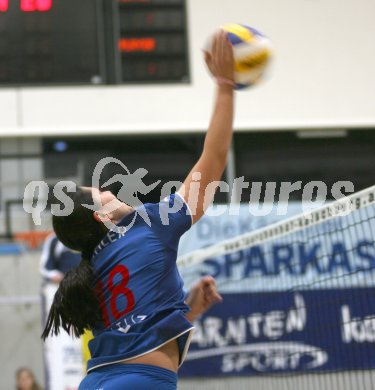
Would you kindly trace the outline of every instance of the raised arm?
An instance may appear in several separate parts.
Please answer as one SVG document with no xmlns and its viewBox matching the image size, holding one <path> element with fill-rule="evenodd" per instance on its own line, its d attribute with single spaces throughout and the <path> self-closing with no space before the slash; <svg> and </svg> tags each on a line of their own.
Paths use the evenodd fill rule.
<svg viewBox="0 0 375 390">
<path fill-rule="evenodd" d="M 198 161 L 188 175 L 178 192 L 185 198 L 193 214 L 193 223 L 197 222 L 211 203 L 217 188 L 217 183 L 221 178 L 226 165 L 228 152 L 231 143 L 233 128 L 234 94 L 232 85 L 234 68 L 233 57 L 233 50 L 225 32 L 221 31 L 214 36 L 211 54 L 205 53 L 205 59 L 209 69 L 218 82 L 214 108 L 209 127 L 205 139 L 203 151 Z"/>
</svg>

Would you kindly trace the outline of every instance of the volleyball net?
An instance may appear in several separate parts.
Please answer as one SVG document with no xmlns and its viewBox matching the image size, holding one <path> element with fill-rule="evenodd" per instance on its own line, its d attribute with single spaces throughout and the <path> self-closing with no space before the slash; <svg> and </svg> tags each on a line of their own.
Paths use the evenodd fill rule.
<svg viewBox="0 0 375 390">
<path fill-rule="evenodd" d="M 375 186 L 321 207 L 223 241 L 219 239 L 216 244 L 194 250 L 179 257 L 178 263 L 184 279 L 189 285 L 202 275 L 209 274 L 214 276 L 224 299 L 223 303 L 215 306 L 196 323 L 196 330 L 186 364 L 182 368 L 181 376 L 229 376 L 264 375 L 373 369 L 375 363 Z M 184 239 L 195 243 L 204 230 L 192 232 Z M 228 215 L 223 215 L 224 220 L 236 220 Z"/>
</svg>

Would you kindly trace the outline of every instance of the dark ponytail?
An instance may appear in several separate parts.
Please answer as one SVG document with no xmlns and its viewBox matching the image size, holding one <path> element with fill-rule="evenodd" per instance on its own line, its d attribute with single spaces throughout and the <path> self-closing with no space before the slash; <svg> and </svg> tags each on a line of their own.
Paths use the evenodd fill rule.
<svg viewBox="0 0 375 390">
<path fill-rule="evenodd" d="M 82 206 L 85 203 L 92 203 L 92 196 L 90 190 L 84 190 L 80 188 L 73 195 L 69 194 L 74 203 L 74 208 L 73 213 L 68 216 L 62 217 L 53 216 L 53 226 L 59 240 L 66 246 L 74 250 L 81 251 L 82 255 L 82 259 L 79 265 L 75 268 L 67 272 L 60 284 L 55 296 L 50 310 L 45 328 L 42 334 L 43 341 L 51 334 L 58 335 L 61 327 L 70 334 L 78 337 L 84 333 L 85 329 L 91 329 L 100 324 L 101 318 L 99 300 L 94 289 L 94 271 L 90 261 L 95 248 L 102 238 L 105 233 L 105 228 L 93 218 L 92 211 Z"/>
</svg>

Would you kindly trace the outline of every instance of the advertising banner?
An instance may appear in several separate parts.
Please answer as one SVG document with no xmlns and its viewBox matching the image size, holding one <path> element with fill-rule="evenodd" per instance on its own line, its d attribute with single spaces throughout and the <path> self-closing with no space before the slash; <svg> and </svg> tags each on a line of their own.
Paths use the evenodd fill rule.
<svg viewBox="0 0 375 390">
<path fill-rule="evenodd" d="M 195 323 L 196 329 L 186 361 L 179 372 L 179 376 L 223 376 L 269 374 L 292 372 L 305 372 L 333 370 L 364 369 L 375 368 L 375 299 L 369 299 L 375 295 L 375 289 L 365 288 L 325 290 L 273 293 L 245 293 L 225 294 L 223 303 L 215 306 L 204 316 Z"/>
</svg>

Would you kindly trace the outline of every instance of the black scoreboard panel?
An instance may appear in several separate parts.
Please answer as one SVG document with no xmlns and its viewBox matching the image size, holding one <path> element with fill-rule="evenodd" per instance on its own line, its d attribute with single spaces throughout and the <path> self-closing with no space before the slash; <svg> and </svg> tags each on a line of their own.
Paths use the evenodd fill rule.
<svg viewBox="0 0 375 390">
<path fill-rule="evenodd" d="M 118 28 L 118 46 L 121 75 L 121 82 L 158 81 L 188 81 L 186 10 L 184 0 L 117 0 Z"/>
<path fill-rule="evenodd" d="M 0 0 L 0 85 L 6 86 L 13 85 L 89 84 L 116 83 L 186 82 L 189 78 L 187 42 L 186 11 L 185 0 Z"/>
<path fill-rule="evenodd" d="M 98 1 L 94 0 L 0 0 L 0 84 L 30 84 L 35 85 L 69 83 L 100 83 L 105 81 L 104 64 L 100 62 L 103 55 L 103 45 L 100 44 L 102 32 L 101 15 Z"/>
</svg>

